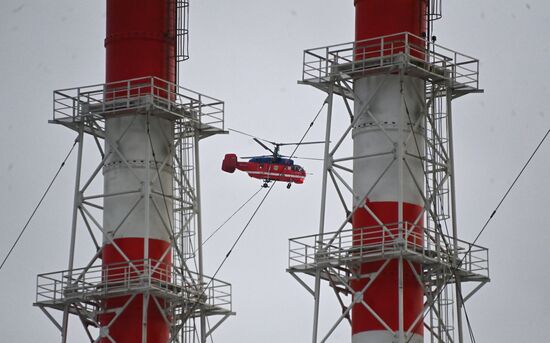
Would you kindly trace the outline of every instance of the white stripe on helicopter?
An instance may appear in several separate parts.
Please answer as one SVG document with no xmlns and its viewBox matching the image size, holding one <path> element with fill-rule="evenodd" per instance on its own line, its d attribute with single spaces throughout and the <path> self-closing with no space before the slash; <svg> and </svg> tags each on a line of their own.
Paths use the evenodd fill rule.
<svg viewBox="0 0 550 343">
<path fill-rule="evenodd" d="M 283 176 L 293 178 L 305 178 L 305 176 L 295 175 L 291 175 L 283 173 L 285 172 L 275 173 L 269 173 L 257 171 L 249 171 L 248 174 L 261 174 L 269 176 Z"/>
</svg>

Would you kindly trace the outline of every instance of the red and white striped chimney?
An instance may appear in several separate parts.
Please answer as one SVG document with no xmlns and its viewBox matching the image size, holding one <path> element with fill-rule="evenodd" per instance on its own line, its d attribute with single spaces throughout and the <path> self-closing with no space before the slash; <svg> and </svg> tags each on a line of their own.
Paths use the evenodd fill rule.
<svg viewBox="0 0 550 343">
<path fill-rule="evenodd" d="M 104 269 L 111 270 L 111 265 L 129 260 L 160 260 L 165 263 L 158 272 L 169 271 L 172 256 L 170 237 L 165 226 L 172 221 L 172 202 L 168 199 L 172 193 L 173 172 L 172 168 L 173 120 L 137 113 L 127 113 L 106 118 L 105 127 L 107 137 L 105 151 L 108 156 L 103 169 L 105 194 L 118 194 L 104 199 L 104 230 L 115 235 L 112 239 L 105 236 L 102 256 Z M 151 82 L 148 77 L 155 77 L 172 83 L 176 83 L 176 43 L 175 0 L 107 0 L 107 24 L 105 44 L 106 52 L 106 82 L 116 89 L 119 81 L 140 78 L 132 83 Z M 144 296 L 139 294 L 129 303 L 129 296 L 106 299 L 99 320 L 104 329 L 108 326 L 109 334 L 117 343 L 164 343 L 168 341 L 170 327 L 151 298 L 147 298 L 149 303 L 143 306 Z M 156 91 L 153 87 L 141 87 L 139 97 Z M 166 89 L 166 83 L 155 79 L 154 84 Z M 126 304 L 126 308 L 113 320 L 119 309 Z M 157 170 L 166 159 L 166 165 L 157 174 Z M 107 278 L 118 277 L 107 272 Z M 108 343 L 111 339 L 103 338 L 101 342 Z M 162 188 L 164 196 L 157 194 Z M 125 87 L 126 83 L 121 82 L 119 87 Z M 153 202 L 161 209 L 156 211 Z M 154 149 L 156 166 L 152 156 Z M 143 334 L 144 326 L 148 331 Z"/>
<path fill-rule="evenodd" d="M 403 136 L 410 135 L 411 127 L 403 106 L 405 101 L 413 124 L 422 111 L 425 85 L 423 80 L 410 76 L 402 77 L 397 74 L 365 76 L 354 82 L 355 102 L 355 115 L 360 117 L 353 131 L 354 167 L 353 180 L 354 194 L 364 195 L 371 190 L 366 203 L 368 210 L 362 206 L 353 214 L 353 228 L 358 232 L 369 233 L 371 239 L 393 239 L 381 231 L 380 222 L 392 231 L 398 229 L 400 222 L 414 222 L 422 211 L 423 200 L 412 177 L 424 182 L 421 161 L 409 162 L 410 173 L 399 168 L 396 158 L 399 147 L 406 140 Z M 360 269 L 362 277 L 351 282 L 352 288 L 357 292 L 363 291 L 371 279 L 375 278 L 367 290 L 359 294 L 372 311 L 360 304 L 352 308 L 352 343 L 392 343 L 400 341 L 392 332 L 397 332 L 403 327 L 406 331 L 423 309 L 423 290 L 410 267 L 405 262 L 401 286 L 398 279 L 400 265 L 397 259 L 392 259 L 378 275 L 374 275 L 381 267 L 384 261 L 363 263 Z M 356 29 L 355 40 L 359 41 L 406 32 L 422 37 L 426 30 L 426 0 L 355 0 L 356 16 Z M 411 343 L 423 343 L 423 328 L 421 320 L 412 331 Z M 408 147 L 413 154 L 418 155 L 416 148 Z M 391 46 L 391 36 L 383 43 Z M 399 315 L 401 298 L 403 315 Z M 419 273 L 421 265 L 413 264 Z M 356 205 L 363 199 L 354 199 Z M 366 155 L 375 156 L 368 158 L 359 158 Z M 370 100 L 370 107 L 363 107 Z M 424 142 L 419 142 L 422 150 Z M 422 226 L 421 220 L 417 225 Z"/>
</svg>

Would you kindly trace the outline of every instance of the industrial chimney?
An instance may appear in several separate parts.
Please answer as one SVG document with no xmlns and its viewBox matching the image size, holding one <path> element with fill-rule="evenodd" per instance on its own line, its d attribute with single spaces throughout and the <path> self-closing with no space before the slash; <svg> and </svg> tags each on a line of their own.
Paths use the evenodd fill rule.
<svg viewBox="0 0 550 343">
<path fill-rule="evenodd" d="M 353 343 L 463 342 L 462 325 L 463 302 L 488 281 L 488 250 L 459 239 L 457 230 L 451 101 L 466 94 L 480 92 L 478 81 L 479 60 L 435 44 L 429 29 L 433 20 L 441 18 L 441 0 L 355 0 L 355 41 L 305 51 L 302 82 L 327 93 L 327 120 L 319 234 L 291 239 L 288 271 L 314 296 L 313 343 L 325 342 L 342 322 L 350 322 Z M 321 281 L 326 281 L 335 293 L 342 307 L 333 325 L 320 331 Z M 334 136 L 333 124 L 337 120 L 348 120 L 346 131 Z M 326 217 L 341 215 L 341 225 L 326 230 Z M 346 155 L 340 149 L 351 138 L 354 154 Z M 462 283 L 474 283 L 471 293 L 463 294 Z M 331 208 L 330 196 L 342 205 L 344 211 Z M 305 275 L 314 276 L 313 286 L 301 278 Z M 335 106 L 335 97 L 341 98 L 344 105 L 341 109 Z M 337 110 L 345 114 L 340 117 L 333 116 Z M 329 179 L 334 187 L 328 188 Z"/>
<path fill-rule="evenodd" d="M 106 59 L 106 83 L 55 91 L 53 123 L 65 126 L 78 133 L 78 157 L 68 270 L 38 275 L 36 304 L 60 330 L 62 343 L 68 342 L 69 316 L 77 317 L 91 342 L 128 343 L 204 342 L 216 327 L 232 313 L 230 284 L 204 276 L 202 245 L 199 140 L 224 132 L 224 102 L 182 87 L 178 85 L 178 63 L 187 58 L 189 0 L 107 0 Z M 77 270 L 74 265 L 76 250 L 75 238 L 78 233 L 90 236 L 95 253 L 86 265 Z M 89 172 L 82 169 L 85 141 L 101 160 L 95 168 Z M 103 181 L 103 192 L 90 194 L 94 183 Z M 52 310 L 58 310 L 62 318 L 58 320 Z M 212 329 L 207 327 L 208 316 Z"/>
</svg>

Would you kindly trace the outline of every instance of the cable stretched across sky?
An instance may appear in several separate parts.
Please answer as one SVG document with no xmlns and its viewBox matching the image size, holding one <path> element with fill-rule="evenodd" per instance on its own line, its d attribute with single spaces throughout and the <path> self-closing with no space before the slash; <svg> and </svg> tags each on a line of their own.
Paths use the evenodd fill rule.
<svg viewBox="0 0 550 343">
<path fill-rule="evenodd" d="M 78 138 L 77 138 L 61 163 L 58 169 L 49 183 L 31 214 L 22 228 L 18 236 L 14 242 L 0 265 L 0 271 L 3 267 L 19 242 L 24 233 L 27 229 L 31 221 L 46 197 L 58 176 L 65 165 L 68 159 L 72 153 L 75 147 L 78 142 Z"/>
<path fill-rule="evenodd" d="M 546 132 L 518 173 L 504 194 L 500 199 L 497 205 L 488 218 L 482 227 L 467 251 L 458 263 L 456 267 L 451 270 L 452 273 L 447 278 L 446 282 L 452 275 L 456 275 L 456 272 L 464 262 L 465 257 L 471 252 L 472 248 L 477 242 L 488 226 L 491 221 L 494 217 L 501 206 L 508 197 L 515 186 L 542 146 L 550 134 L 550 129 L 546 131 Z M 471 341 L 474 343 L 476 342 L 467 312 L 465 311 Z M 444 288 L 441 288 L 434 298 L 436 298 L 440 296 Z M 426 312 L 423 317 L 424 319 L 428 312 Z M 458 295 L 462 298 L 462 293 Z M 409 343 L 412 337 L 407 341 Z"/>
<path fill-rule="evenodd" d="M 503 195 L 495 208 L 472 243 L 474 245 L 485 230 L 489 223 L 495 215 L 502 204 L 508 196 L 522 175 L 540 149 L 543 144 L 546 140 L 550 133 L 550 128 L 545 134 L 536 147 L 517 175 L 514 180 L 508 188 L 504 195 Z"/>
</svg>

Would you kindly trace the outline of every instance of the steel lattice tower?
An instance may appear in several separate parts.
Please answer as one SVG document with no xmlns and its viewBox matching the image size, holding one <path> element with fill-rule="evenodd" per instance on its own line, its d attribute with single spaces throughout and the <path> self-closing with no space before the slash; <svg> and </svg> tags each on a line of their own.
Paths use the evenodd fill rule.
<svg viewBox="0 0 550 343">
<path fill-rule="evenodd" d="M 78 152 L 68 270 L 38 275 L 36 305 L 42 310 L 61 332 L 62 342 L 68 342 L 69 316 L 78 318 L 91 342 L 205 343 L 208 336 L 232 313 L 230 284 L 204 276 L 203 266 L 200 185 L 199 140 L 224 132 L 224 102 L 179 86 L 177 80 L 177 63 L 187 59 L 188 25 L 188 0 L 145 0 L 138 3 L 131 0 L 107 0 L 106 83 L 55 91 L 53 123 L 64 126 L 77 132 Z M 83 268 L 75 269 L 76 233 L 89 235 L 96 253 Z M 85 141 L 99 156 L 100 162 L 89 174 L 85 174 L 82 167 L 85 156 Z M 90 195 L 91 184 L 100 179 L 103 173 L 103 193 Z M 61 310 L 62 319 L 58 320 L 52 310 Z"/>
<path fill-rule="evenodd" d="M 464 302 L 489 281 L 488 249 L 458 239 L 455 203 L 455 184 L 451 101 L 466 94 L 481 92 L 478 81 L 479 60 L 438 45 L 426 37 L 430 22 L 441 17 L 441 2 L 435 0 L 356 0 L 356 38 L 354 42 L 307 50 L 304 54 L 302 82 L 327 93 L 327 117 L 319 234 L 290 239 L 288 271 L 314 296 L 313 343 L 326 342 L 341 322 L 350 321 L 353 343 L 464 342 L 462 316 Z M 333 326 L 319 334 L 321 281 L 328 281 L 342 307 L 340 315 Z M 342 109 L 349 123 L 343 133 L 334 133 L 336 98 L 342 99 Z M 343 213 L 342 224 L 331 229 L 326 228 L 326 216 Z M 338 198 L 344 211 L 334 212 L 326 199 L 332 196 Z M 354 152 L 350 156 L 345 154 L 343 147 L 351 137 Z M 303 278 L 304 274 L 314 276 L 314 285 L 310 286 Z M 467 295 L 461 286 L 470 282 Z M 329 179 L 334 187 L 328 188 Z"/>
</svg>

